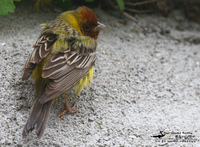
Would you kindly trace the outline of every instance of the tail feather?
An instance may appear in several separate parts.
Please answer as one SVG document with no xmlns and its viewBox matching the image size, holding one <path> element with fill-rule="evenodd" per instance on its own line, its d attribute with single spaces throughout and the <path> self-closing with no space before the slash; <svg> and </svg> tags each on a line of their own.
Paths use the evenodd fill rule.
<svg viewBox="0 0 200 147">
<path fill-rule="evenodd" d="M 23 130 L 22 136 L 25 137 L 29 134 L 28 133 L 35 129 L 36 129 L 36 133 L 38 138 L 40 139 L 42 136 L 44 132 L 48 118 L 50 110 L 52 104 L 52 100 L 49 101 L 43 104 L 39 102 L 39 98 L 36 98 L 32 108 L 30 116 Z"/>
</svg>

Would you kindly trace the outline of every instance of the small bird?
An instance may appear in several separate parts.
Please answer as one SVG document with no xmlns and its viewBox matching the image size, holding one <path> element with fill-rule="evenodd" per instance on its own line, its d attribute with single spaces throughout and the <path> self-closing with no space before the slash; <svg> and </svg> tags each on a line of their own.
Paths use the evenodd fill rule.
<svg viewBox="0 0 200 147">
<path fill-rule="evenodd" d="M 72 11 L 67 11 L 62 13 L 53 21 L 46 23 L 42 24 L 43 30 L 35 44 L 33 45 L 34 49 L 28 59 L 25 65 L 24 72 L 22 77 L 22 81 L 26 80 L 31 76 L 35 83 L 35 100 L 31 110 L 30 116 L 25 125 L 23 131 L 22 136 L 25 137 L 29 134 L 28 133 L 35 129 L 38 139 L 40 139 L 44 132 L 48 118 L 51 106 L 60 95 L 64 93 L 65 101 L 65 107 L 64 111 L 60 113 L 59 118 L 66 112 L 74 113 L 78 110 L 74 110 L 75 102 L 70 109 L 67 100 L 66 92 L 75 86 L 76 90 L 74 96 L 75 98 L 83 88 L 91 83 L 93 75 L 93 68 L 96 58 L 96 49 L 97 45 L 96 40 L 98 37 L 100 31 L 104 29 L 108 29 L 105 25 L 97 21 L 97 18 L 94 12 L 90 9 L 86 7 L 82 6 Z"/>
</svg>

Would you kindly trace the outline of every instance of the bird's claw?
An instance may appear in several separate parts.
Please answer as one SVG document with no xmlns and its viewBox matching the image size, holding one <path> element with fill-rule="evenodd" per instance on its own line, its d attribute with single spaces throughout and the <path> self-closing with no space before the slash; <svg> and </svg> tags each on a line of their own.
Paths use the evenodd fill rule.
<svg viewBox="0 0 200 147">
<path fill-rule="evenodd" d="M 69 105 L 68 107 L 67 105 L 64 110 L 59 114 L 61 115 L 58 115 L 57 119 L 61 117 L 67 112 L 68 112 L 72 114 L 79 112 L 77 111 L 79 110 L 74 110 L 76 103 L 75 101 L 70 109 Z"/>
</svg>

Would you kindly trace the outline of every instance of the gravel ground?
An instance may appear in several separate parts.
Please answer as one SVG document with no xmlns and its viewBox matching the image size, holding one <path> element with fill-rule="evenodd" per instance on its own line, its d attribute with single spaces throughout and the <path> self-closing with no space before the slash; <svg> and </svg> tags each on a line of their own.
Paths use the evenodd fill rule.
<svg viewBox="0 0 200 147">
<path fill-rule="evenodd" d="M 97 59 L 95 67 L 95 73 L 92 85 L 88 89 L 83 90 L 76 99 L 78 112 L 74 115 L 66 114 L 60 119 L 55 119 L 64 108 L 64 100 L 61 96 L 52 107 L 47 126 L 42 139 L 38 141 L 34 131 L 26 138 L 22 138 L 22 131 L 30 112 L 34 97 L 34 86 L 32 80 L 21 82 L 21 78 L 24 65 L 29 55 L 32 51 L 32 46 L 41 32 L 40 24 L 54 19 L 61 12 L 46 12 L 34 13 L 31 7 L 26 7 L 18 6 L 15 13 L 4 17 L 0 16 L 0 105 L 0 124 L 1 128 L 0 135 L 0 146 L 95 146 L 190 146 L 198 146 L 200 142 L 200 102 L 199 98 L 200 94 L 200 25 L 196 23 L 188 21 L 181 12 L 175 11 L 167 18 L 157 15 L 141 15 L 136 17 L 143 25 L 148 27 L 149 31 L 145 35 L 137 25 L 127 19 L 127 25 L 119 23 L 120 18 L 115 17 L 97 8 L 94 10 L 101 22 L 107 25 L 111 29 L 101 32 L 98 40 Z M 160 138 L 155 136 L 160 134 Z"/>
</svg>

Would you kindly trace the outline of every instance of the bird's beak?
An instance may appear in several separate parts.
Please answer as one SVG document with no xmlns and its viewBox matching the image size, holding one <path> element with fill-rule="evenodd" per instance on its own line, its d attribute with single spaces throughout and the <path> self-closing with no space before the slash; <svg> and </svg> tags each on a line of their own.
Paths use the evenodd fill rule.
<svg viewBox="0 0 200 147">
<path fill-rule="evenodd" d="M 96 23 L 98 24 L 97 27 L 96 26 L 95 31 L 99 31 L 109 29 L 108 27 L 107 27 L 103 24 L 99 22 Z"/>
</svg>

